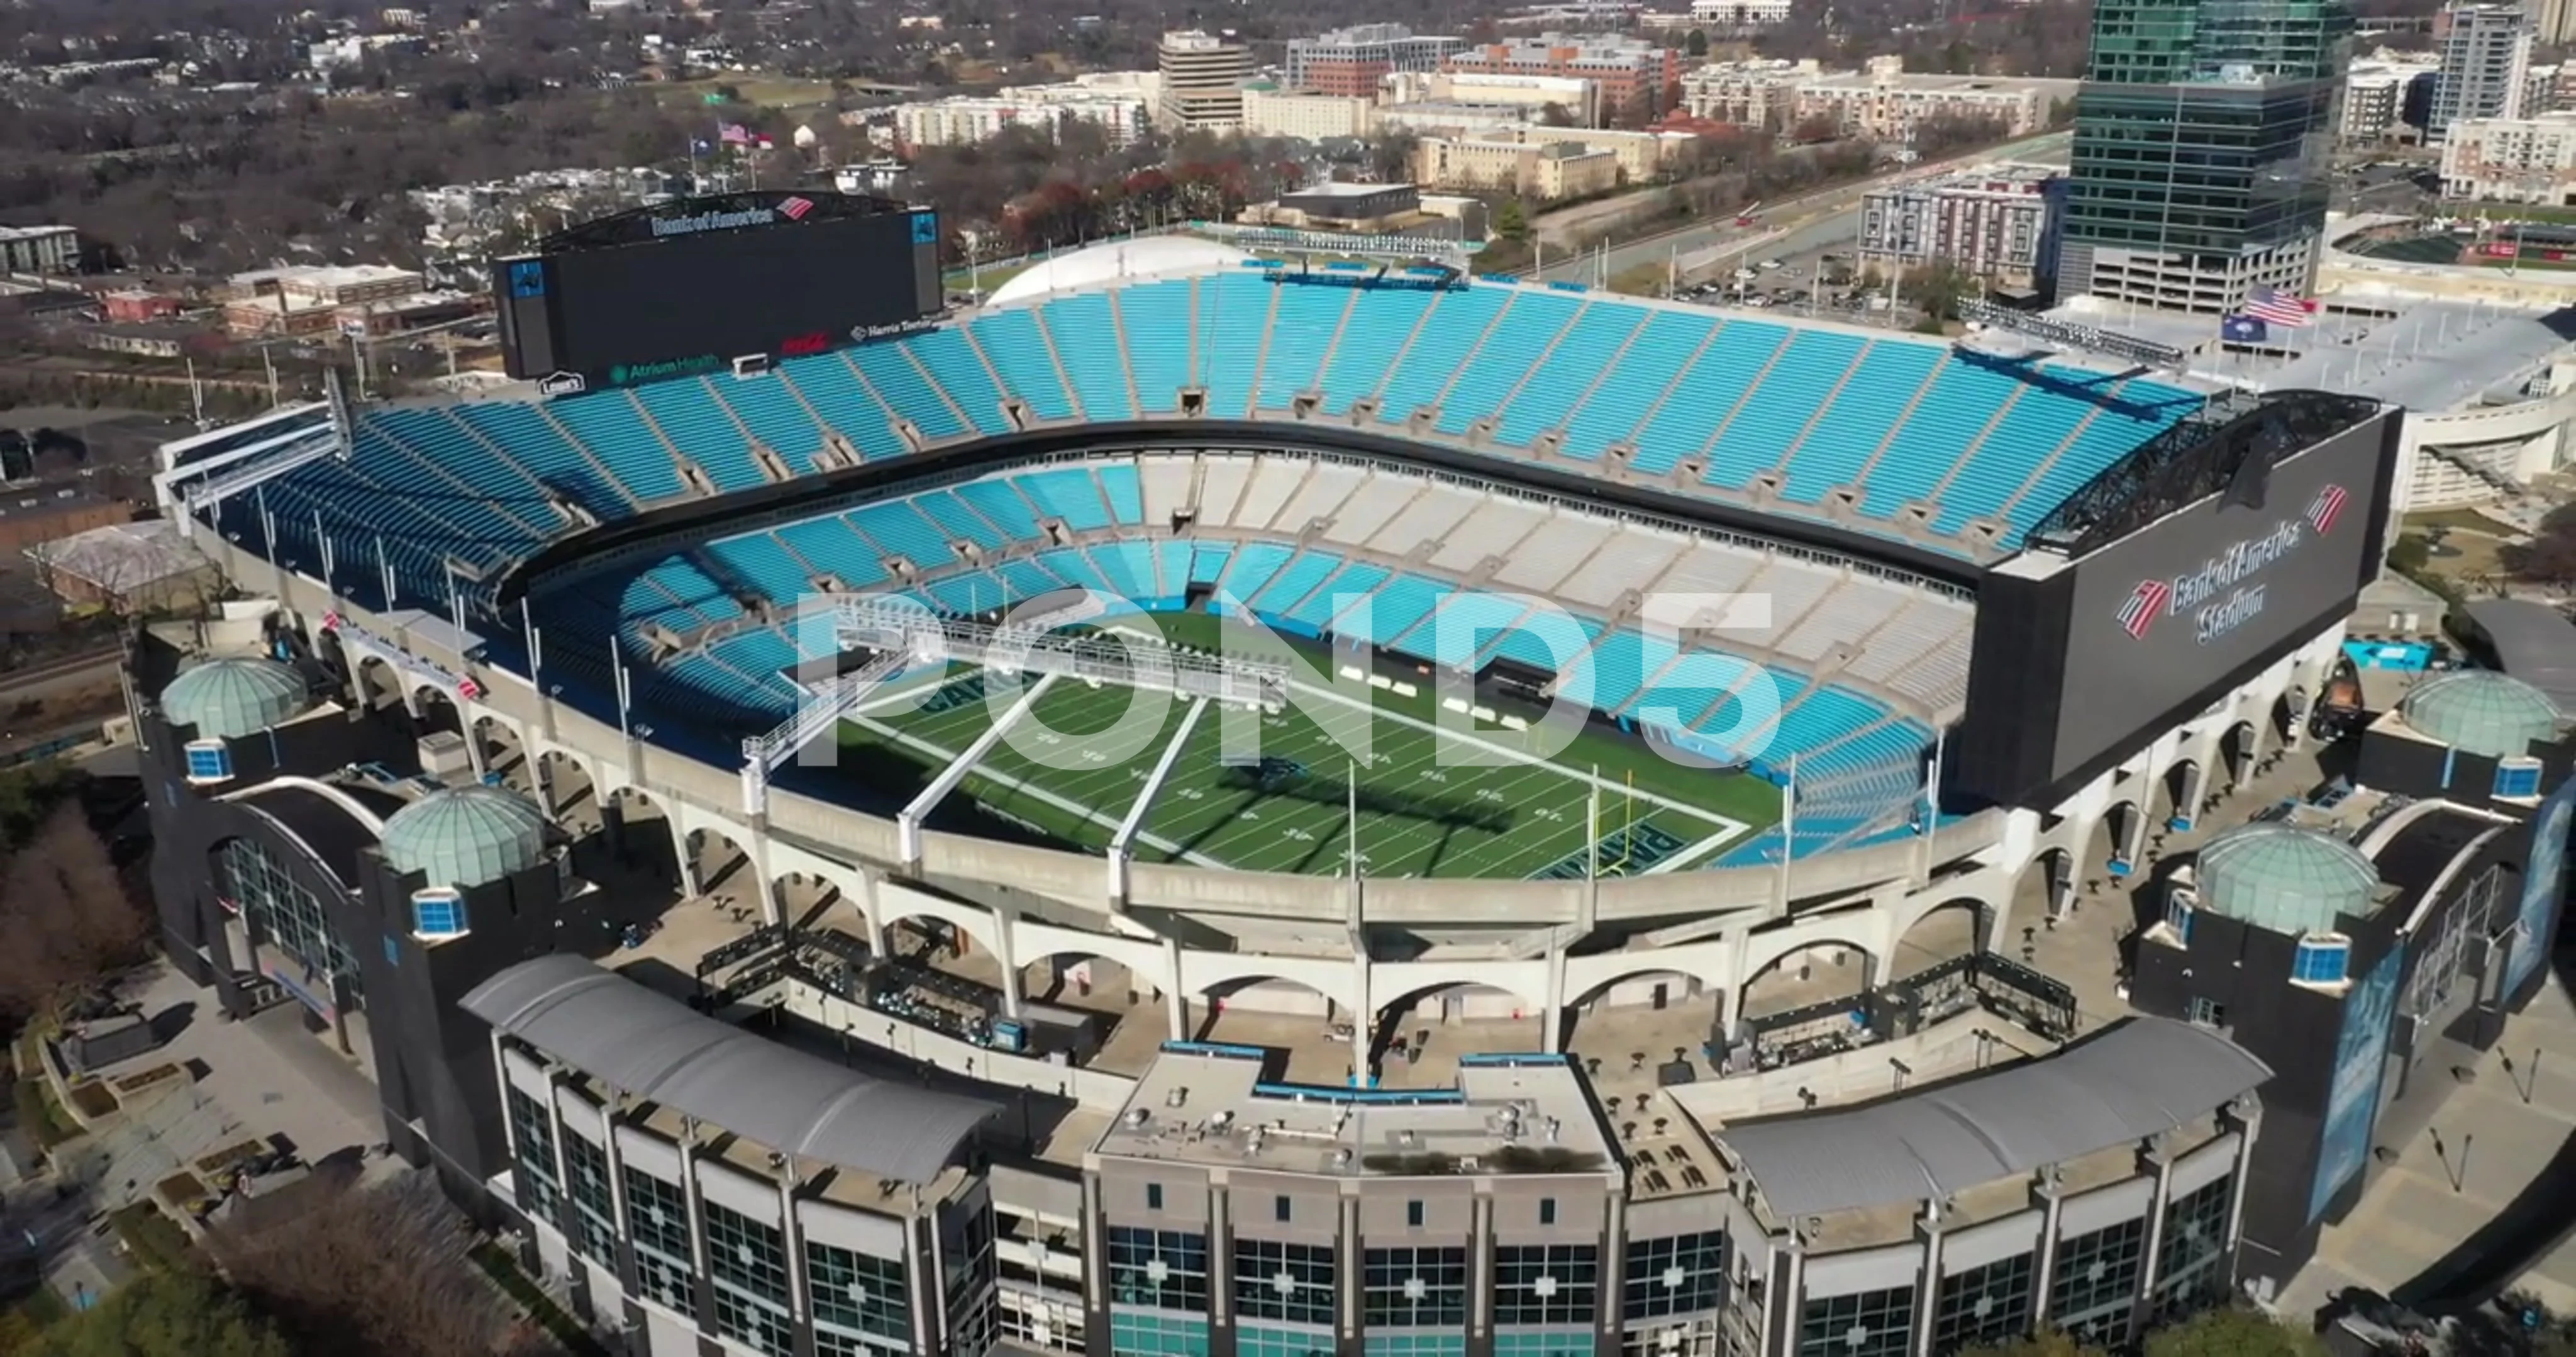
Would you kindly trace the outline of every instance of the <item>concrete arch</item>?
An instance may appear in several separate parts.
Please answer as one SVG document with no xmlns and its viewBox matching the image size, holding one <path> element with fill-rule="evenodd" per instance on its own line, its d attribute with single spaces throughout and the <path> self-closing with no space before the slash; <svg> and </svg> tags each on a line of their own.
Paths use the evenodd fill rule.
<svg viewBox="0 0 2576 1357">
<path fill-rule="evenodd" d="M 383 657 L 361 650 L 343 651 L 357 655 L 357 664 L 351 672 L 354 698 L 360 706 L 372 710 L 399 704 L 409 709 L 410 697 L 401 675 Z"/>
<path fill-rule="evenodd" d="M 1140 974 L 1113 957 L 1089 950 L 1065 949 L 1019 959 L 1018 976 L 1019 991 L 1030 1000 L 1113 1013 L 1122 1012 L 1130 1001 L 1139 1002 L 1161 995 L 1156 976 Z"/>
<path fill-rule="evenodd" d="M 2242 785 L 2251 778 L 2259 751 L 2259 736 L 2254 722 L 2240 719 L 2231 723 L 2220 735 L 2219 742 L 2224 773 L 2224 785 L 2231 787 Z"/>
<path fill-rule="evenodd" d="M 452 694 L 434 685 L 415 685 L 409 694 L 409 703 L 417 729 L 424 734 L 435 732 L 451 733 L 463 737 L 466 733 L 466 717 L 462 706 Z"/>
<path fill-rule="evenodd" d="M 1990 920 L 1994 912 L 1988 902 L 1977 896 L 1956 896 L 1936 902 L 1915 914 L 1899 935 L 1888 970 L 1890 978 L 1899 980 L 1954 959 L 1990 949 Z"/>
<path fill-rule="evenodd" d="M 1602 979 L 1569 1000 L 1569 1009 L 1598 1009 L 1631 1007 L 1664 1008 L 1695 999 L 1708 990 L 1716 988 L 1698 976 L 1669 966 L 1638 967 Z"/>
<path fill-rule="evenodd" d="M 1503 1012 L 1479 1012 L 1470 1016 L 1509 1018 L 1513 1013 L 1536 1014 L 1547 1005 L 1546 963 L 1542 960 L 1523 962 L 1416 962 L 1384 964 L 1372 967 L 1370 985 L 1373 1000 L 1381 1012 L 1395 1011 L 1425 998 L 1464 990 L 1480 992 L 1507 1001 Z M 1480 1010 L 1490 1009 L 1490 1005 L 1478 1004 Z"/>
<path fill-rule="evenodd" d="M 1760 968 L 1750 969 L 1742 986 L 1737 1007 L 1742 1018 L 1751 1019 L 1831 1000 L 1865 993 L 1876 985 L 1883 967 L 1881 957 L 1856 942 L 1836 937 L 1813 937 L 1781 951 Z"/>
<path fill-rule="evenodd" d="M 1361 1010 L 1351 963 L 1316 959 L 1185 953 L 1181 984 L 1188 1001 L 1211 1008 L 1238 1007 L 1249 1011 L 1321 1016 L 1321 1007 L 1299 1003 L 1290 991 L 1305 991 L 1329 1003 L 1332 1012 L 1346 1018 Z"/>
<path fill-rule="evenodd" d="M 988 955 L 1001 955 L 1006 942 L 1001 936 L 1001 921 L 990 911 L 880 880 L 875 887 L 875 927 L 886 935 L 882 945 L 897 950 L 896 925 L 907 920 L 927 920 L 941 925 Z"/>
</svg>

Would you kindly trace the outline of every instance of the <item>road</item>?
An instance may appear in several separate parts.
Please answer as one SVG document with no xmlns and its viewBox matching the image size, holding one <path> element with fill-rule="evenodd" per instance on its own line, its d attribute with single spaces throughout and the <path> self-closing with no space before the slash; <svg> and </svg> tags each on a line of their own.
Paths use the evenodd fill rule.
<svg viewBox="0 0 2576 1357">
<path fill-rule="evenodd" d="M 1583 254 L 1550 261 L 1537 277 L 1543 281 L 1594 282 L 1643 265 L 1663 266 L 1675 258 L 1715 248 L 1728 254 L 1760 252 L 1763 257 L 1817 251 L 1857 237 L 1856 212 L 1868 190 L 1902 179 L 1998 160 L 2064 165 L 2069 151 L 2070 133 L 2058 132 L 1969 155 L 1910 167 L 1878 177 L 1763 206 L 1760 226 L 1738 229 L 1728 217 L 1646 236 L 1609 249 L 1606 260 Z"/>
</svg>

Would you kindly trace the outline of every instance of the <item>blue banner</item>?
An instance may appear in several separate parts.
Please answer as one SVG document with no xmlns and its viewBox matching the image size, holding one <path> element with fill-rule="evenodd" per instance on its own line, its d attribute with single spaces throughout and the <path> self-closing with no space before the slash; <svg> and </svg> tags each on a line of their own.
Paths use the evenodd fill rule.
<svg viewBox="0 0 2576 1357">
<path fill-rule="evenodd" d="M 2268 326 L 2262 319 L 2246 315 L 2229 315 L 2222 320 L 2222 340 L 2229 343 L 2260 344 L 2268 342 Z"/>
<path fill-rule="evenodd" d="M 2369 1155 L 2406 953 L 2401 944 L 2393 948 L 2351 991 L 2344 1005 L 2343 1025 L 2338 1039 L 2320 1140 L 2320 1150 L 2309 1210 L 2311 1224 L 2321 1216 L 2336 1193 L 2364 1168 Z"/>
<path fill-rule="evenodd" d="M 2519 934 L 2506 963 L 2508 967 L 2501 995 L 2507 999 L 2517 993 L 2548 954 L 2563 896 L 2564 876 L 2571 821 L 2576 821 L 2576 776 L 2571 776 L 2547 798 L 2533 822 L 2531 847 L 2526 859 L 2517 927 Z"/>
</svg>

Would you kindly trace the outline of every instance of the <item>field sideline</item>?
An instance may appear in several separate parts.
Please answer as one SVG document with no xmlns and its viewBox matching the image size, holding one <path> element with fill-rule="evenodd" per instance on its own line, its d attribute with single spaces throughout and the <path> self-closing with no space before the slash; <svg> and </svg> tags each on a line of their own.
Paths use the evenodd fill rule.
<svg viewBox="0 0 2576 1357">
<path fill-rule="evenodd" d="M 1488 725 L 1470 734 L 1439 729 L 1435 697 L 1426 689 L 1409 698 L 1376 688 L 1367 704 L 1329 686 L 1330 653 L 1320 645 L 1268 636 L 1202 613 L 1121 617 L 1108 630 L 1157 632 L 1174 645 L 1289 660 L 1300 701 L 1261 719 L 1258 765 L 1229 767 L 1222 758 L 1223 713 L 1176 698 L 1109 748 L 1086 747 L 1120 725 L 1134 702 L 1156 703 L 1156 696 L 1063 676 L 1044 686 L 1022 726 L 987 752 L 958 792 L 990 813 L 1083 851 L 1103 852 L 1175 739 L 1183 741 L 1132 845 L 1138 859 L 1267 872 L 1345 873 L 1353 864 L 1370 876 L 1476 878 L 1583 877 L 1643 874 L 1696 866 L 1779 819 L 1779 790 L 1760 778 L 1671 764 L 1640 740 L 1588 728 L 1551 759 L 1525 752 L 1530 735 Z M 924 781 L 968 751 L 1024 688 L 1009 684 L 999 705 L 987 701 L 983 673 L 955 667 L 932 681 L 908 683 L 863 705 L 842 728 L 840 743 L 912 766 Z M 1341 737 L 1372 721 L 1369 766 L 1355 769 Z M 1462 740 L 1482 746 L 1488 766 L 1456 766 L 1443 749 Z"/>
</svg>

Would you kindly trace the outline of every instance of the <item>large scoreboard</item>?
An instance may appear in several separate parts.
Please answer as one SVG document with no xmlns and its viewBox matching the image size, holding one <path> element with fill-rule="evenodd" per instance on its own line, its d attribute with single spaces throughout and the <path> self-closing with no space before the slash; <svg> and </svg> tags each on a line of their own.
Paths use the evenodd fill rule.
<svg viewBox="0 0 2576 1357">
<path fill-rule="evenodd" d="M 685 199 L 594 220 L 550 238 L 534 253 L 495 260 L 492 270 L 502 346 L 510 376 L 535 381 L 550 396 L 764 364 L 924 326 L 943 308 L 935 213 L 879 198 L 823 192 L 772 191 Z"/>
</svg>

